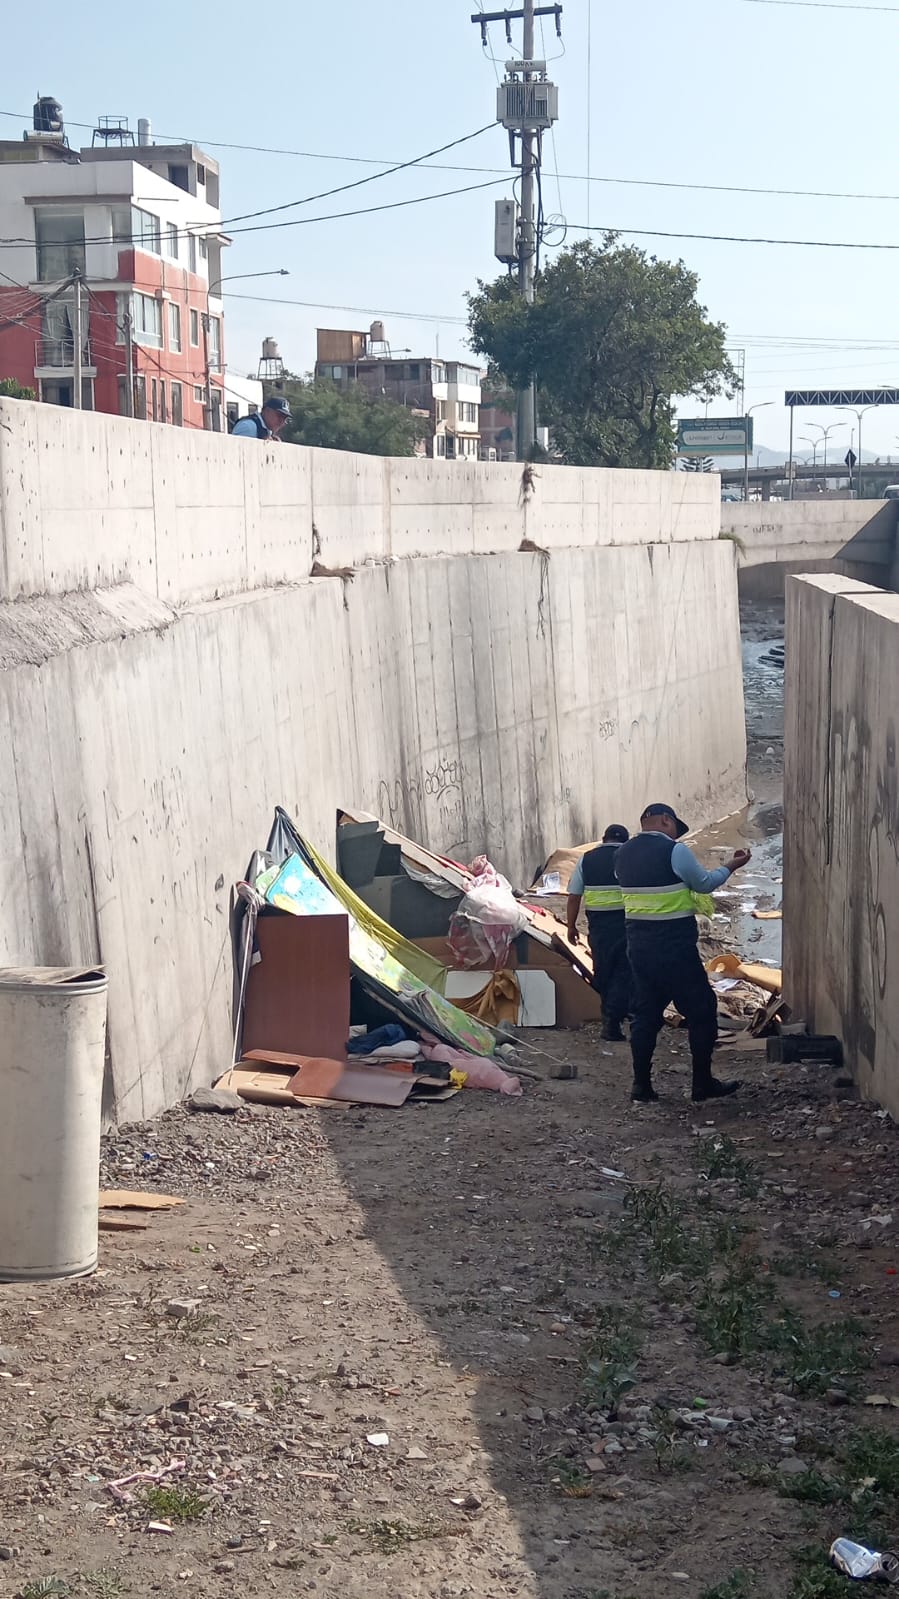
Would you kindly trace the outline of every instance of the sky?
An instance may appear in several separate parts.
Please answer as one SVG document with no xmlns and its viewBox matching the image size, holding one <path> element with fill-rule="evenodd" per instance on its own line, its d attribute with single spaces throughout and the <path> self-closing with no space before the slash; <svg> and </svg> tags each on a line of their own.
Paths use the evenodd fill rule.
<svg viewBox="0 0 899 1599">
<path fill-rule="evenodd" d="M 220 160 L 225 220 L 370 177 L 383 164 L 406 161 L 491 125 L 435 162 L 483 171 L 413 169 L 257 221 L 292 225 L 231 234 L 225 274 L 290 273 L 226 285 L 226 355 L 233 370 L 255 371 L 263 336 L 275 336 L 290 370 L 306 371 L 314 361 L 316 326 L 365 327 L 381 316 L 393 349 L 465 358 L 465 292 L 501 270 L 493 255 L 493 201 L 513 193 L 506 134 L 494 124 L 496 73 L 510 56 L 501 27 L 490 27 L 491 54 L 469 19 L 483 0 L 345 0 L 266 7 L 227 0 L 212 10 L 169 0 L 133 9 L 83 13 L 59 0 L 42 0 L 39 29 L 28 7 L 4 8 L 0 136 L 18 137 L 37 91 L 59 98 L 74 145 L 102 113 L 150 117 L 155 136 L 190 137 Z M 560 93 L 560 119 L 544 150 L 545 210 L 565 215 L 570 243 L 590 228 L 619 227 L 625 240 L 695 270 L 702 304 L 727 326 L 729 348 L 746 352 L 746 404 L 756 406 L 756 441 L 780 449 L 789 437 L 784 388 L 899 385 L 899 178 L 896 125 L 899 0 L 785 3 L 781 0 L 565 0 L 560 45 L 551 20 L 545 24 L 545 52 Z M 856 418 L 820 410 L 796 412 L 796 453 L 812 454 L 801 439 L 835 423 L 828 450 L 848 448 Z M 899 458 L 899 408 L 882 408 L 865 416 L 863 448 Z M 663 232 L 892 245 L 892 250 L 810 248 L 657 236 Z M 320 222 L 307 219 L 482 184 L 493 186 L 384 212 Z M 727 192 L 740 189 L 817 191 L 816 195 Z M 228 146 L 270 146 L 296 153 L 276 154 Z M 733 414 L 735 406 L 722 400 L 709 414 Z"/>
</svg>

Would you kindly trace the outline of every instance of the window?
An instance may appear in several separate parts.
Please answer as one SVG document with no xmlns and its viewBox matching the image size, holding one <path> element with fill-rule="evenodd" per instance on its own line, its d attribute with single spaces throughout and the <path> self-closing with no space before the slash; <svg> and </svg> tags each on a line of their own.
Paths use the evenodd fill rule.
<svg viewBox="0 0 899 1599">
<path fill-rule="evenodd" d="M 203 404 L 205 403 L 205 390 L 203 386 L 195 385 L 193 391 L 194 400 L 198 403 Z"/>
<path fill-rule="evenodd" d="M 160 420 L 164 423 L 168 422 L 166 385 L 165 381 L 161 379 L 160 388 Z"/>
<path fill-rule="evenodd" d="M 407 370 L 407 377 L 410 382 L 420 382 L 420 363 L 409 363 Z"/>
<path fill-rule="evenodd" d="M 208 362 L 211 370 L 221 370 L 221 319 L 214 317 L 208 317 Z"/>
<path fill-rule="evenodd" d="M 437 421 L 446 421 L 446 402 L 442 400 L 438 400 L 436 403 L 436 411 Z"/>
<path fill-rule="evenodd" d="M 169 164 L 168 169 L 168 178 L 169 182 L 185 191 L 189 191 L 189 170 L 187 165 L 179 164 Z"/>
<path fill-rule="evenodd" d="M 445 435 L 441 434 L 436 436 L 435 441 L 435 452 L 436 456 L 441 457 L 445 456 L 446 452 L 446 439 Z"/>
<path fill-rule="evenodd" d="M 40 282 L 51 282 L 66 278 L 76 270 L 85 272 L 85 242 L 83 213 L 69 213 L 38 209 L 35 215 L 37 254 L 37 277 Z"/>
<path fill-rule="evenodd" d="M 151 296 L 136 292 L 132 298 L 132 316 L 133 336 L 136 343 L 159 348 L 163 347 L 162 306 L 160 302 Z"/>
<path fill-rule="evenodd" d="M 133 245 L 155 255 L 161 254 L 161 224 L 159 218 L 137 207 L 131 206 L 131 232 Z"/>
<path fill-rule="evenodd" d="M 172 424 L 178 426 L 183 426 L 183 393 L 181 383 L 172 381 L 171 392 Z"/>
<path fill-rule="evenodd" d="M 206 169 L 204 164 L 198 163 L 196 171 L 197 171 L 197 185 L 206 186 Z"/>
<path fill-rule="evenodd" d="M 182 349 L 181 314 L 181 307 L 173 302 L 169 302 L 169 347 L 172 352 L 180 353 Z"/>
<path fill-rule="evenodd" d="M 146 378 L 144 374 L 136 374 L 134 381 L 134 414 L 136 419 L 147 420 Z"/>
<path fill-rule="evenodd" d="M 151 378 L 151 418 L 154 422 L 158 420 L 158 383 L 156 378 Z"/>
<path fill-rule="evenodd" d="M 196 348 L 199 344 L 199 315 L 197 309 L 191 309 L 189 314 L 190 338 L 190 345 Z"/>
<path fill-rule="evenodd" d="M 189 270 L 193 273 L 197 273 L 197 240 L 195 235 L 189 233 L 188 240 Z"/>
<path fill-rule="evenodd" d="M 178 260 L 179 249 L 178 230 L 176 224 L 166 221 L 165 226 L 164 251 L 165 255 L 172 259 Z"/>
<path fill-rule="evenodd" d="M 403 379 L 404 373 L 403 365 L 400 363 L 389 363 L 385 369 L 385 375 L 386 379 L 395 381 Z"/>
<path fill-rule="evenodd" d="M 208 259 L 208 247 L 206 238 L 200 235 L 197 240 L 199 261 L 206 262 Z"/>
</svg>

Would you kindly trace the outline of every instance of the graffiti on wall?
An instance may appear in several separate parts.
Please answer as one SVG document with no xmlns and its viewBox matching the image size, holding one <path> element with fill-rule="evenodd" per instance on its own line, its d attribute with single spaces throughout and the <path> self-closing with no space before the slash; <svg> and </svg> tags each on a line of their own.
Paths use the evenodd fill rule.
<svg viewBox="0 0 899 1599">
<path fill-rule="evenodd" d="M 439 850 L 448 850 L 456 842 L 464 842 L 466 838 L 464 787 L 467 772 L 461 759 L 441 754 L 432 765 L 428 765 L 415 775 L 409 774 L 390 783 L 381 780 L 378 793 L 378 814 L 396 830 Z"/>
</svg>

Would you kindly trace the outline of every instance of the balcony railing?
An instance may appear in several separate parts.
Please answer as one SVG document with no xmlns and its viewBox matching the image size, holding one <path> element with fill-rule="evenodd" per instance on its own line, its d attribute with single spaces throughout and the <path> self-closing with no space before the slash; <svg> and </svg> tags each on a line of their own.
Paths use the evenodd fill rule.
<svg viewBox="0 0 899 1599">
<path fill-rule="evenodd" d="M 39 338 L 35 344 L 35 368 L 41 368 L 74 370 L 74 341 L 71 337 Z M 89 341 L 85 341 L 82 347 L 82 363 L 85 368 L 92 366 L 91 350 Z"/>
</svg>

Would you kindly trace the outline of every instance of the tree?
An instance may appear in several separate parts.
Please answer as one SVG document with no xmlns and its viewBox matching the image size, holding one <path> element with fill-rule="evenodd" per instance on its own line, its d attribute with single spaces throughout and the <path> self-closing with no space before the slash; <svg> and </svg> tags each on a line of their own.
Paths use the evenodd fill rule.
<svg viewBox="0 0 899 1599">
<path fill-rule="evenodd" d="M 20 384 L 14 378 L 0 378 L 0 398 L 13 398 L 33 401 L 37 397 L 35 391 Z"/>
<path fill-rule="evenodd" d="M 397 402 L 369 395 L 358 383 L 344 389 L 325 379 L 306 381 L 295 379 L 285 382 L 284 391 L 291 403 L 292 419 L 280 437 L 293 443 L 386 456 L 412 456 L 415 452 L 415 446 L 429 431 L 427 418 L 416 414 Z"/>
<path fill-rule="evenodd" d="M 637 248 L 619 245 L 617 235 L 607 232 L 599 245 L 583 240 L 560 252 L 538 276 L 534 305 L 526 305 L 509 275 L 480 286 L 469 298 L 469 326 L 473 349 L 486 357 L 515 389 L 535 375 L 543 419 L 550 427 L 555 449 L 569 464 L 668 468 L 675 448 L 674 398 L 692 396 L 703 402 L 734 389 L 738 379 L 726 351 L 724 325 L 711 322 L 696 298 L 698 278 L 681 263 L 661 261 Z"/>
</svg>

